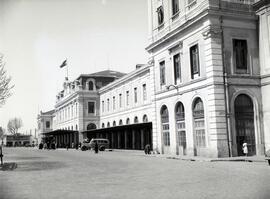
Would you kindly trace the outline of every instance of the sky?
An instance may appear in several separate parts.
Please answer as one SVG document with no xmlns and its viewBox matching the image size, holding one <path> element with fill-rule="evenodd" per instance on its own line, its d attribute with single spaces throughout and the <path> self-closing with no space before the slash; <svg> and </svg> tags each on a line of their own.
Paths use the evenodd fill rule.
<svg viewBox="0 0 270 199">
<path fill-rule="evenodd" d="M 86 74 L 109 69 L 127 73 L 135 70 L 135 65 L 148 62 L 148 55 L 144 48 L 147 46 L 148 29 L 147 18 L 147 0 L 0 0 L 0 53 L 4 55 L 5 68 L 8 74 L 12 78 L 12 82 L 15 86 L 12 90 L 12 95 L 0 109 L 0 126 L 6 128 L 9 119 L 16 117 L 20 117 L 23 122 L 23 126 L 20 131 L 23 133 L 32 129 L 37 128 L 37 114 L 41 111 L 47 111 L 54 108 L 57 93 L 62 89 L 62 85 L 66 74 L 66 69 L 58 67 L 67 58 L 69 79 L 73 80 L 81 74 Z"/>
</svg>

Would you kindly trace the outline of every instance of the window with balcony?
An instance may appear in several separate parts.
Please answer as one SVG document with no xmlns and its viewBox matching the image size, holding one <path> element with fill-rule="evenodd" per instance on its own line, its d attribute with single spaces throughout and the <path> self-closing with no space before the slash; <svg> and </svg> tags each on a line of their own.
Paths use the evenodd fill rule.
<svg viewBox="0 0 270 199">
<path fill-rule="evenodd" d="M 199 76 L 199 72 L 200 68 L 199 63 L 199 51 L 198 44 L 195 45 L 190 48 L 190 57 L 191 73 L 191 78 L 193 79 Z"/>
<path fill-rule="evenodd" d="M 180 83 L 181 79 L 181 72 L 180 55 L 179 53 L 173 56 L 174 74 L 174 78 L 175 84 L 176 84 Z"/>
<path fill-rule="evenodd" d="M 246 73 L 248 72 L 247 61 L 247 42 L 246 40 L 234 39 L 233 40 L 233 50 L 234 62 L 236 73 Z"/>
<path fill-rule="evenodd" d="M 165 61 L 163 61 L 159 63 L 160 67 L 160 85 L 165 85 L 166 81 L 165 83 Z"/>
</svg>

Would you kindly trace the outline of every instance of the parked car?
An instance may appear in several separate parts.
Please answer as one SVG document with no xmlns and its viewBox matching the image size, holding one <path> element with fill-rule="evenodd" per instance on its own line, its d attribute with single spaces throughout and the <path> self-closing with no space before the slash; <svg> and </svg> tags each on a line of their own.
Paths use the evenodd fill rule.
<svg viewBox="0 0 270 199">
<path fill-rule="evenodd" d="M 94 138 L 89 141 L 88 139 L 86 139 L 84 140 L 82 144 L 81 149 L 83 151 L 87 150 L 94 149 L 95 145 L 96 141 L 97 142 L 99 150 L 102 151 L 103 151 L 107 148 L 109 148 L 109 141 L 108 139 L 98 138 Z"/>
</svg>

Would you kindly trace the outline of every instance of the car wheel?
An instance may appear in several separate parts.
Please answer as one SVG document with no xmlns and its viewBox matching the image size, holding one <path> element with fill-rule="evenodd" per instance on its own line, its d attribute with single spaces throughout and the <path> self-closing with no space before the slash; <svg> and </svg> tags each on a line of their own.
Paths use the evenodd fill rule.
<svg viewBox="0 0 270 199">
<path fill-rule="evenodd" d="M 84 151 L 88 150 L 87 149 L 87 147 L 86 146 L 82 146 L 81 150 Z"/>
<path fill-rule="evenodd" d="M 99 149 L 100 151 L 104 151 L 105 149 L 105 147 L 104 146 L 100 146 Z"/>
</svg>

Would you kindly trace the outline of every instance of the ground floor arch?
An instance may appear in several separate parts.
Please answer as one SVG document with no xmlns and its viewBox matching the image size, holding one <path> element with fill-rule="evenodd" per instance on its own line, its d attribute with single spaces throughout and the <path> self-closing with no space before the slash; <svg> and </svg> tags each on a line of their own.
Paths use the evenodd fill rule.
<svg viewBox="0 0 270 199">
<path fill-rule="evenodd" d="M 248 145 L 248 155 L 256 155 L 256 144 L 254 120 L 254 104 L 251 98 L 251 97 L 246 94 L 240 94 L 235 98 L 234 103 L 235 127 L 235 140 L 237 152 L 238 157 L 239 156 L 244 155 L 243 153 L 242 146 L 245 141 Z"/>
</svg>

